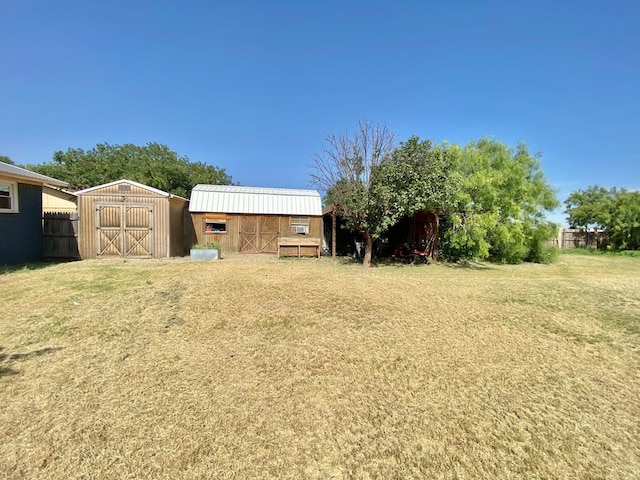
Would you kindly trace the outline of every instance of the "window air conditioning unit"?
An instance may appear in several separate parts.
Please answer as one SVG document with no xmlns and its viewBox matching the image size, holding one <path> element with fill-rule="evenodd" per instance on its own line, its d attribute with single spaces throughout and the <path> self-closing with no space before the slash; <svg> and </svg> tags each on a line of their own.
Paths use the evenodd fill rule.
<svg viewBox="0 0 640 480">
<path fill-rule="evenodd" d="M 304 226 L 298 225 L 299 226 L 294 226 L 294 230 L 296 234 L 308 234 L 308 226 Z"/>
</svg>

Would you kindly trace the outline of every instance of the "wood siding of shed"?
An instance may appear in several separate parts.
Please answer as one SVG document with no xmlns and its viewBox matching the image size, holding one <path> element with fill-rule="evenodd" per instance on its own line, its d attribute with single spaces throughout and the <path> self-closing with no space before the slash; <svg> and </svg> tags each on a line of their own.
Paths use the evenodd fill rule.
<svg viewBox="0 0 640 480">
<path fill-rule="evenodd" d="M 169 241 L 170 247 L 170 256 L 184 256 L 188 251 L 189 246 L 186 241 L 185 234 L 185 212 L 187 208 L 187 203 L 177 198 L 169 198 L 169 204 L 170 208 L 169 229 L 170 237 Z"/>
<path fill-rule="evenodd" d="M 89 259 L 98 258 L 97 251 L 97 238 L 96 211 L 99 206 L 114 205 L 132 205 L 149 206 L 153 209 L 152 220 L 152 232 L 153 240 L 150 246 L 154 258 L 168 257 L 174 254 L 182 254 L 177 245 L 184 244 L 184 227 L 181 212 L 180 219 L 176 220 L 177 225 L 172 225 L 172 221 L 177 217 L 176 212 L 185 208 L 174 206 L 174 215 L 171 214 L 171 199 L 129 184 L 130 190 L 126 191 L 119 190 L 120 183 L 101 189 L 97 189 L 85 194 L 78 195 L 78 211 L 80 219 L 79 238 L 79 247 L 81 259 Z M 176 199 L 175 200 L 185 205 L 183 201 Z M 174 241 L 174 248 L 170 245 Z"/>
<path fill-rule="evenodd" d="M 241 244 L 240 235 L 242 220 L 245 217 L 245 225 L 248 223 L 258 225 L 273 225 L 277 221 L 279 232 L 278 237 L 289 237 L 293 235 L 290 230 L 291 216 L 287 215 L 254 215 L 217 213 L 211 212 L 209 213 L 191 213 L 191 217 L 195 236 L 194 243 L 205 243 L 214 242 L 220 245 L 222 254 L 227 253 L 239 253 L 242 247 L 246 253 L 250 253 L 245 244 Z M 309 233 L 306 237 L 321 239 L 322 231 L 322 217 L 309 216 Z M 226 219 L 226 233 L 204 232 L 206 219 Z M 277 240 L 272 250 L 270 241 L 266 253 L 277 253 Z M 253 253 L 262 253 L 259 243 Z"/>
</svg>

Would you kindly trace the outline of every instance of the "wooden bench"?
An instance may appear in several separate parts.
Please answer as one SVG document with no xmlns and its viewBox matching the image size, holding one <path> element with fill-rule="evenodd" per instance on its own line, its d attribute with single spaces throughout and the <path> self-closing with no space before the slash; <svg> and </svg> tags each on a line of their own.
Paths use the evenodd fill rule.
<svg viewBox="0 0 640 480">
<path fill-rule="evenodd" d="M 312 238 L 300 236 L 298 237 L 280 237 L 278 240 L 278 259 L 281 255 L 281 247 L 297 247 L 297 257 L 300 258 L 302 248 L 307 249 L 310 247 L 314 247 L 315 251 L 314 256 L 320 258 L 321 248 L 321 238 Z"/>
</svg>

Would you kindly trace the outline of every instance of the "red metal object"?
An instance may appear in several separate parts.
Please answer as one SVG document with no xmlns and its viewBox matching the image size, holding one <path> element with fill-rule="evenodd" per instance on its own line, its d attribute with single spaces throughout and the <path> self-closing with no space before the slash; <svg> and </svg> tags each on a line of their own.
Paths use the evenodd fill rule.
<svg viewBox="0 0 640 480">
<path fill-rule="evenodd" d="M 431 261 L 429 246 L 426 244 L 422 244 L 417 246 L 406 243 L 405 244 L 396 246 L 393 253 L 393 258 L 404 263 L 420 263 L 429 264 Z"/>
</svg>

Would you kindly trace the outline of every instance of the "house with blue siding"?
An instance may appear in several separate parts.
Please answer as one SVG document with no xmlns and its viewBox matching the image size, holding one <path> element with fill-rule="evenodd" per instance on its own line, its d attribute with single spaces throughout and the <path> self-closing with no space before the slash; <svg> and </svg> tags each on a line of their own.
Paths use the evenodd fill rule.
<svg viewBox="0 0 640 480">
<path fill-rule="evenodd" d="M 42 207 L 43 185 L 48 185 L 62 187 L 67 186 L 66 182 L 43 175 L 12 165 L 0 162 L 0 265 L 19 264 L 43 260 Z"/>
</svg>

